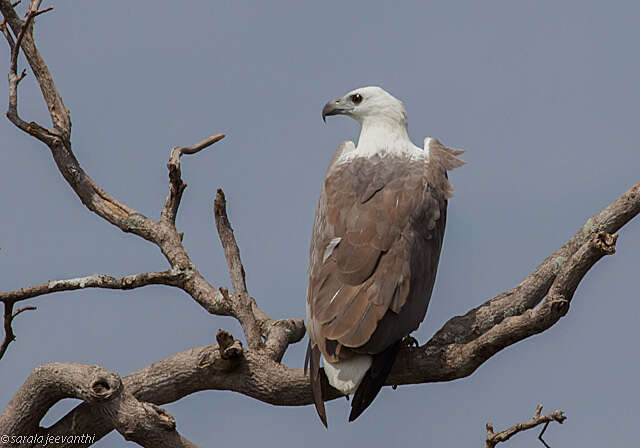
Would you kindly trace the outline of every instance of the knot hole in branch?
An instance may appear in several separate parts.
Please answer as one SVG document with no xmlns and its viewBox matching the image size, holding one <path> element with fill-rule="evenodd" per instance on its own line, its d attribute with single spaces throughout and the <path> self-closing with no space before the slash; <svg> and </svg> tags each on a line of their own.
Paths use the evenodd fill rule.
<svg viewBox="0 0 640 448">
<path fill-rule="evenodd" d="M 108 373 L 106 374 L 100 374 L 93 379 L 90 384 L 90 394 L 92 398 L 98 401 L 102 401 L 110 399 L 117 393 L 119 392 L 122 386 L 122 382 L 118 374 L 112 373 Z"/>
<path fill-rule="evenodd" d="M 606 255 L 610 255 L 616 253 L 616 242 L 618 238 L 618 234 L 610 234 L 603 231 L 599 231 L 596 236 L 596 246 Z"/>
</svg>

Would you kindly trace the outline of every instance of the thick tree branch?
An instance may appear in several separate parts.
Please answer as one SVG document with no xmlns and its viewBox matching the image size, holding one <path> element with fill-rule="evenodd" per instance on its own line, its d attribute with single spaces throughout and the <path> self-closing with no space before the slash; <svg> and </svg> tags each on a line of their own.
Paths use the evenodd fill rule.
<svg viewBox="0 0 640 448">
<path fill-rule="evenodd" d="M 520 314 L 510 316 L 492 324 L 489 329 L 479 334 L 475 331 L 475 338 L 467 342 L 443 344 L 437 338 L 442 329 L 425 345 L 416 349 L 409 348 L 401 353 L 393 368 L 389 381 L 399 384 L 406 384 L 439 381 L 447 381 L 468 376 L 487 360 L 501 350 L 519 341 L 548 329 L 568 312 L 570 302 L 579 283 L 589 269 L 604 256 L 614 252 L 616 236 L 599 232 L 581 246 L 570 258 L 554 281 L 550 292 L 540 306 L 523 310 Z M 473 320 L 474 323 L 489 326 L 487 322 L 482 320 Z M 473 333 L 475 329 L 469 325 L 466 330 Z M 493 315 L 487 315 L 483 319 L 491 319 Z M 420 371 L 425 376 L 415 374 Z"/>
<path fill-rule="evenodd" d="M 441 346 L 455 343 L 460 344 L 467 342 L 477 337 L 507 317 L 517 315 L 537 305 L 545 296 L 562 267 L 581 246 L 600 231 L 613 234 L 640 213 L 640 182 L 632 187 L 604 209 L 587 220 L 585 224 L 564 244 L 560 248 L 547 258 L 528 276 L 518 285 L 512 289 L 500 294 L 468 312 L 462 316 L 457 316 L 451 319 L 435 334 L 430 343 Z"/>
<path fill-rule="evenodd" d="M 493 425 L 487 423 L 486 428 L 487 434 L 485 448 L 494 448 L 498 443 L 507 441 L 513 436 L 519 433 L 543 424 L 545 424 L 543 431 L 540 435 L 539 438 L 545 446 L 548 446 L 542 438 L 542 434 L 550 422 L 554 421 L 561 424 L 567 419 L 562 410 L 557 410 L 551 413 L 545 415 L 541 415 L 542 405 L 538 405 L 533 417 L 529 420 L 525 422 L 519 423 L 503 431 L 496 433 L 494 433 Z"/>
<path fill-rule="evenodd" d="M 537 291 L 544 297 L 549 290 L 549 295 L 540 306 L 534 307 L 539 300 L 522 296 L 523 291 L 517 287 L 507 293 L 502 294 L 464 315 L 452 318 L 424 346 L 403 348 L 387 381 L 387 385 L 396 385 L 448 381 L 470 375 L 485 361 L 502 349 L 552 326 L 566 313 L 579 281 L 600 258 L 614 251 L 616 237 L 605 232 L 615 232 L 640 212 L 640 183 L 625 193 L 605 209 L 588 220 L 585 226 L 556 252 L 568 256 L 564 262 L 550 261 L 554 256 L 547 258 L 521 285 L 545 282 L 550 275 L 552 280 L 548 288 L 529 288 L 527 294 Z M 273 405 L 297 406 L 313 404 L 310 384 L 302 369 L 290 368 L 279 363 L 262 350 L 245 350 L 240 361 L 232 365 L 222 358 L 217 346 L 203 346 L 179 353 L 125 377 L 124 382 L 139 400 L 162 404 L 175 401 L 195 392 L 205 390 L 232 390 Z M 81 404 L 56 424 L 51 430 L 61 434 L 71 431 L 71 421 L 76 424 L 74 431 L 81 433 L 89 428 L 99 431 L 103 435 L 114 429 Z M 529 308 L 514 310 L 504 294 L 510 294 L 513 299 L 533 303 Z M 332 388 L 325 398 L 329 400 L 342 395 Z M 550 268 L 554 264 L 560 264 L 559 268 Z M 492 312 L 481 309 L 490 306 Z"/>
<path fill-rule="evenodd" d="M 14 396 L 0 416 L 0 426 L 5 434 L 17 435 L 22 434 L 42 434 L 45 442 L 55 440 L 55 436 L 68 438 L 69 434 L 50 434 L 39 427 L 39 422 L 45 414 L 55 403 L 65 398 L 75 398 L 83 400 L 87 406 L 107 420 L 128 440 L 134 441 L 144 447 L 162 447 L 171 448 L 196 446 L 178 434 L 175 428 L 175 420 L 163 409 L 154 404 L 139 401 L 124 386 L 119 376 L 100 367 L 76 363 L 53 363 L 36 368 Z M 92 437 L 89 444 L 93 443 L 98 438 Z"/>
</svg>

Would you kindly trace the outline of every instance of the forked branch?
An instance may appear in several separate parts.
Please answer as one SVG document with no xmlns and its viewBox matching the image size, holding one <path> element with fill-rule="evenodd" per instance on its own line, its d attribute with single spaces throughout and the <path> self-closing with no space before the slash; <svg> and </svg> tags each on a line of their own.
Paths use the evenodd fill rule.
<svg viewBox="0 0 640 448">
<path fill-rule="evenodd" d="M 210 146 L 226 136 L 223 134 L 215 134 L 191 146 L 179 146 L 172 149 L 169 162 L 167 166 L 169 171 L 169 194 L 166 199 L 161 215 L 163 220 L 173 226 L 175 226 L 175 222 L 182 194 L 187 185 L 181 178 L 181 172 L 180 159 L 183 154 L 194 154 Z"/>
<path fill-rule="evenodd" d="M 226 199 L 222 189 L 218 189 L 214 203 L 214 216 L 217 229 L 224 251 L 228 266 L 230 276 L 236 299 L 234 305 L 236 311 L 236 315 L 242 326 L 250 349 L 255 349 L 260 348 L 262 344 L 262 335 L 252 308 L 252 301 L 248 293 L 246 285 L 245 270 L 240 257 L 240 252 L 226 212 Z"/>
<path fill-rule="evenodd" d="M 533 417 L 530 420 L 516 424 L 507 429 L 497 433 L 494 433 L 493 424 L 487 423 L 486 428 L 487 434 L 485 448 L 494 448 L 498 443 L 507 441 L 516 434 L 533 428 L 543 424 L 545 425 L 538 439 L 547 447 L 548 447 L 547 443 L 541 438 L 549 423 L 554 422 L 561 424 L 567 419 L 562 410 L 557 410 L 551 413 L 545 415 L 541 415 L 542 405 L 538 405 Z"/>
<path fill-rule="evenodd" d="M 0 360 L 3 357 L 10 343 L 14 341 L 16 338 L 12 325 L 14 319 L 22 312 L 30 310 L 36 310 L 36 306 L 25 306 L 14 311 L 15 300 L 6 300 L 4 303 L 4 314 L 3 323 L 5 336 L 1 345 L 0 343 Z"/>
</svg>

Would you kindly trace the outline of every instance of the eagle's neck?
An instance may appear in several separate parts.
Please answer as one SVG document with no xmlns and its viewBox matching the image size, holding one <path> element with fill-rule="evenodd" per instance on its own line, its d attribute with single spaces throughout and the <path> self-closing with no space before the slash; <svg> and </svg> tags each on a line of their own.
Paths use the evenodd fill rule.
<svg viewBox="0 0 640 448">
<path fill-rule="evenodd" d="M 420 148 L 416 147 L 411 141 L 408 134 L 406 120 L 399 120 L 388 117 L 383 118 L 377 117 L 374 119 L 366 119 L 362 121 L 361 131 L 357 147 L 350 151 L 345 151 L 337 161 L 339 163 L 349 162 L 355 158 L 363 157 L 384 156 L 399 156 L 413 158 L 428 159 L 428 153 Z"/>
<path fill-rule="evenodd" d="M 406 121 L 393 118 L 394 117 L 377 117 L 363 120 L 357 148 L 363 150 L 375 147 L 382 148 L 388 148 L 392 150 L 397 147 L 402 147 L 408 144 L 412 145 L 408 133 Z"/>
</svg>

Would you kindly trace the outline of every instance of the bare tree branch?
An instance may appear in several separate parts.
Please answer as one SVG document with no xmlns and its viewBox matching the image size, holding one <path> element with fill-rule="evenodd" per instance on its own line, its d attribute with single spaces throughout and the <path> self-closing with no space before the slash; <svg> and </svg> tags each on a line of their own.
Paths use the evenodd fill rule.
<svg viewBox="0 0 640 448">
<path fill-rule="evenodd" d="M 552 275 L 552 288 L 549 295 L 540 306 L 534 307 L 539 300 L 522 296 L 523 292 L 514 288 L 510 293 L 514 299 L 534 304 L 509 316 L 511 305 L 502 294 L 464 315 L 452 318 L 424 346 L 402 348 L 386 385 L 396 385 L 448 381 L 470 375 L 485 361 L 504 348 L 550 327 L 566 313 L 579 281 L 593 264 L 606 255 L 614 252 L 616 239 L 614 235 L 604 233 L 618 230 L 640 212 L 640 184 L 637 184 L 606 208 L 588 220 L 586 225 L 559 250 L 569 258 L 556 269 L 548 269 L 553 256 L 544 261 L 521 285 L 546 280 L 546 275 Z M 124 382 L 138 399 L 159 404 L 170 403 L 200 390 L 232 390 L 273 405 L 296 406 L 313 404 L 310 382 L 302 370 L 283 366 L 263 351 L 244 350 L 242 359 L 233 365 L 222 359 L 217 346 L 204 346 L 179 353 L 125 377 Z M 114 429 L 81 404 L 50 429 L 59 434 L 99 429 L 103 435 Z M 335 399 L 342 395 L 336 390 L 330 388 L 326 400 Z M 544 298 L 548 290 L 537 289 Z M 492 306 L 490 313 L 481 308 Z M 534 288 L 529 288 L 527 294 L 533 294 Z M 579 240 L 581 245 L 569 244 Z"/>
<path fill-rule="evenodd" d="M 38 308 L 34 306 L 26 306 L 18 309 L 12 313 L 12 317 L 14 318 L 18 315 L 25 311 L 34 310 L 35 310 Z"/>
<path fill-rule="evenodd" d="M 69 291 L 87 288 L 98 288 L 128 290 L 150 285 L 159 284 L 180 287 L 192 274 L 191 270 L 172 269 L 161 272 L 149 272 L 118 278 L 102 274 L 96 274 L 89 276 L 63 280 L 52 281 L 7 292 L 0 292 L 0 302 L 5 303 L 5 316 L 4 321 L 5 337 L 0 349 L 0 359 L 2 358 L 9 345 L 15 338 L 11 324 L 12 320 L 20 313 L 27 310 L 36 310 L 35 306 L 23 307 L 12 313 L 11 311 L 15 303 L 24 300 L 61 291 Z"/>
<path fill-rule="evenodd" d="M 190 272 L 189 276 L 178 285 L 210 313 L 237 317 L 251 334 L 246 336 L 251 348 L 260 344 L 260 333 L 251 322 L 260 319 L 263 337 L 270 329 L 271 339 L 269 347 L 274 356 L 281 356 L 287 344 L 279 343 L 284 338 L 287 342 L 300 339 L 304 328 L 301 320 L 274 321 L 260 311 L 253 299 L 240 293 L 239 300 L 235 295 L 229 295 L 230 300 L 225 299 L 218 289 L 209 284 L 194 266 L 182 244 L 182 236 L 175 228 L 175 219 L 184 185 L 180 177 L 179 159 L 182 154 L 194 154 L 220 140 L 225 135 L 217 134 L 190 146 L 173 148 L 169 163 L 170 191 L 162 211 L 160 221 L 152 221 L 134 209 L 116 200 L 100 188 L 81 168 L 71 149 L 70 135 L 71 131 L 71 122 L 50 74 L 33 41 L 32 26 L 24 26 L 26 22 L 19 19 L 8 0 L 0 0 L 0 10 L 13 31 L 22 37 L 22 48 L 41 88 L 56 129 L 49 130 L 35 123 L 26 124 L 11 120 L 19 127 L 47 144 L 61 173 L 84 204 L 93 212 L 124 231 L 133 233 L 157 245 L 173 269 Z M 39 2 L 32 2 L 29 11 L 38 11 Z M 13 40 L 5 26 L 6 34 L 11 47 Z M 234 303 L 244 304 L 239 309 Z"/>
<path fill-rule="evenodd" d="M 11 51 L 8 118 L 19 128 L 42 141 L 49 147 L 60 172 L 86 207 L 123 231 L 133 233 L 157 245 L 171 266 L 170 271 L 120 278 L 97 276 L 38 285 L 0 295 L 5 304 L 5 333 L 12 340 L 11 320 L 22 310 L 13 312 L 14 302 L 51 292 L 91 286 L 124 289 L 158 283 L 179 287 L 210 313 L 235 317 L 242 325 L 248 345 L 246 350 L 228 333 L 218 332 L 218 346 L 199 347 L 168 357 L 124 378 L 118 390 L 121 403 L 128 402 L 133 410 L 145 405 L 143 415 L 154 415 L 169 428 L 172 422 L 156 405 L 168 403 L 200 390 L 232 390 L 274 405 L 305 405 L 313 402 L 309 382 L 301 369 L 289 368 L 279 363 L 287 347 L 304 337 L 303 319 L 273 319 L 263 312 L 248 292 L 239 249 L 227 215 L 224 194 L 219 189 L 214 206 L 216 224 L 225 253 L 234 293 L 212 286 L 196 269 L 182 244 L 182 235 L 175 229 L 175 220 L 185 185 L 181 179 L 180 158 L 182 154 L 193 154 L 220 140 L 222 133 L 191 146 L 173 148 L 169 162 L 169 193 L 158 221 L 154 221 L 104 192 L 81 168 L 71 149 L 71 120 L 51 76 L 34 43 L 33 36 L 33 17 L 47 10 L 39 10 L 40 0 L 32 0 L 24 20 L 20 20 L 9 0 L 0 0 L 0 9 L 7 24 L 1 27 Z M 616 232 L 640 212 L 640 184 L 637 184 L 601 212 L 595 215 L 568 241 L 516 287 L 449 321 L 424 346 L 403 348 L 388 379 L 390 385 L 446 381 L 467 376 L 502 349 L 549 328 L 567 313 L 578 284 L 591 267 L 604 256 L 615 252 Z M 122 408 L 111 408 L 108 412 L 84 391 L 92 389 L 72 383 L 81 390 L 73 395 L 85 401 L 46 431 L 50 435 L 97 434 L 99 438 L 116 429 L 142 445 L 148 440 L 144 429 L 124 429 L 120 421 L 114 418 Z M 35 425 L 50 406 L 50 401 L 68 389 L 58 388 L 59 380 L 54 374 L 43 375 L 37 368 L 0 416 L 0 427 L 6 422 Z M 17 55 L 22 48 L 42 92 L 53 123 L 52 129 L 24 121 L 17 115 L 17 87 L 24 75 L 17 73 Z M 331 388 L 326 399 L 337 398 L 341 393 Z M 177 438 L 175 446 L 189 446 L 187 441 Z M 86 375 L 85 367 L 72 367 L 81 372 L 74 377 Z M 34 400 L 26 404 L 26 389 Z M 51 393 L 50 388 L 58 389 L 57 395 Z M 60 369 L 72 368 L 65 364 Z"/>
<path fill-rule="evenodd" d="M 55 292 L 76 290 L 86 288 L 98 288 L 128 290 L 150 285 L 162 284 L 172 286 L 179 286 L 191 273 L 187 270 L 173 269 L 161 272 L 147 272 L 118 278 L 103 274 L 96 274 L 89 276 L 63 280 L 57 280 L 23 288 L 13 291 L 0 293 L 0 301 L 6 302 L 11 301 L 16 302 Z"/>
<path fill-rule="evenodd" d="M 68 113 L 56 88 L 52 78 L 33 41 L 32 27 L 26 28 L 7 0 L 0 0 L 0 10 L 11 28 L 17 33 L 24 29 L 22 44 L 22 48 L 41 88 L 54 124 L 54 129 L 48 130 L 34 122 L 27 124 L 9 116 L 16 126 L 36 137 L 48 145 L 60 172 L 87 208 L 123 231 L 133 233 L 157 245 L 174 269 L 191 270 L 192 274 L 181 286 L 188 294 L 210 313 L 224 315 L 233 315 L 233 310 L 230 303 L 226 303 L 219 291 L 208 283 L 194 267 L 181 242 L 181 235 L 175 229 L 172 223 L 162 219 L 157 222 L 152 221 L 131 207 L 116 200 L 99 187 L 82 169 L 72 151 L 70 138 L 71 124 Z M 194 153 L 210 145 L 221 138 L 218 134 L 209 138 L 193 146 L 179 149 L 176 153 Z M 13 90 L 9 98 L 15 98 Z M 11 115 L 11 99 L 8 115 Z"/>
<path fill-rule="evenodd" d="M 182 181 L 181 176 L 180 158 L 184 154 L 195 154 L 201 150 L 206 148 L 225 137 L 225 134 L 216 134 L 205 139 L 191 146 L 179 146 L 172 149 L 169 162 L 167 166 L 169 170 L 169 194 L 166 199 L 161 215 L 163 221 L 167 222 L 175 227 L 175 221 L 183 192 L 187 185 Z"/>
<path fill-rule="evenodd" d="M 19 50 L 21 48 L 22 42 L 26 33 L 27 33 L 34 18 L 39 15 L 53 10 L 53 6 L 40 10 L 32 4 L 26 14 L 22 25 L 17 35 L 16 39 L 15 44 L 12 49 L 11 59 L 10 64 L 10 71 L 14 73 L 17 71 L 17 62 Z"/>
<path fill-rule="evenodd" d="M 538 438 L 541 442 L 546 448 L 551 448 L 546 442 L 543 438 L 543 436 L 546 430 L 551 422 L 546 422 L 543 427 L 543 428 L 538 436 Z"/>
<path fill-rule="evenodd" d="M 223 190 L 218 188 L 214 204 L 214 211 L 215 221 L 219 236 L 223 247 L 229 270 L 230 277 L 234 289 L 236 300 L 235 306 L 236 310 L 236 316 L 242 325 L 249 348 L 256 349 L 262 345 L 262 335 L 254 314 L 252 304 L 252 300 L 249 295 L 246 287 L 245 270 L 240 257 L 240 252 L 230 223 L 228 219 L 226 208 L 226 199 Z"/>
<path fill-rule="evenodd" d="M 545 425 L 543 430 L 539 436 L 539 439 L 549 448 L 542 438 L 542 435 L 546 429 L 549 423 L 554 421 L 561 424 L 567 419 L 562 410 L 557 410 L 551 413 L 545 415 L 541 415 L 542 405 L 538 405 L 533 417 L 533 418 L 525 422 L 518 423 L 503 431 L 494 434 L 493 424 L 487 423 L 486 428 L 487 434 L 485 448 L 494 448 L 498 443 L 507 441 L 513 436 L 519 433 L 543 424 Z"/>
<path fill-rule="evenodd" d="M 303 319 L 292 319 L 274 320 L 264 313 L 258 306 L 256 302 L 248 293 L 246 285 L 245 270 L 241 260 L 240 253 L 226 209 L 226 199 L 222 189 L 218 189 L 214 203 L 214 213 L 217 230 L 223 247 L 235 295 L 235 301 L 236 317 L 242 325 L 250 349 L 264 348 L 269 357 L 279 362 L 282 358 L 289 344 L 296 343 L 304 337 L 305 331 Z M 228 296 L 225 289 L 221 289 L 223 295 Z"/>
<path fill-rule="evenodd" d="M 56 435 L 44 434 L 38 423 L 49 409 L 60 400 L 66 398 L 77 398 L 82 400 L 97 413 L 110 421 L 113 426 L 127 440 L 131 440 L 145 447 L 173 447 L 197 447 L 176 432 L 174 418 L 163 409 L 154 404 L 139 401 L 127 390 L 119 376 L 98 366 L 75 363 L 53 363 L 36 368 L 14 396 L 0 416 L 0 426 L 5 434 L 39 434 L 45 436 L 43 441 L 55 440 Z M 69 440 L 69 433 L 56 436 L 66 436 L 65 440 Z M 95 436 L 89 443 L 95 442 Z M 72 446 L 76 443 L 67 443 Z"/>
<path fill-rule="evenodd" d="M 17 110 L 17 95 L 18 85 L 22 79 L 26 76 L 26 70 L 23 70 L 19 76 L 17 72 L 17 65 L 19 53 L 25 35 L 32 32 L 31 23 L 36 16 L 54 9 L 50 7 L 43 10 L 38 10 L 37 5 L 32 2 L 22 23 L 17 32 L 15 42 L 6 25 L 6 19 L 3 20 L 0 27 L 9 45 L 11 53 L 10 62 L 10 69 L 8 77 L 9 83 L 9 108 L 7 113 L 7 117 L 22 130 L 26 132 L 32 133 L 28 124 L 19 117 Z M 38 138 L 42 139 L 42 135 L 38 134 L 31 134 Z"/>
<path fill-rule="evenodd" d="M 235 239 L 234 233 L 228 218 L 226 208 L 226 199 L 222 189 L 218 189 L 214 203 L 214 211 L 215 221 L 219 236 L 223 247 L 229 270 L 229 272 L 235 294 L 249 296 L 246 285 L 245 270 L 241 260 L 239 248 Z"/>
<path fill-rule="evenodd" d="M 54 127 L 57 132 L 53 132 L 68 140 L 70 136 L 71 124 L 68 111 L 65 106 L 54 84 L 50 73 L 44 61 L 35 46 L 32 31 L 33 27 L 29 27 L 24 36 L 21 46 L 37 80 L 48 108 Z M 7 23 L 13 31 L 15 35 L 19 34 L 25 21 L 20 19 L 14 9 L 13 5 L 8 0 L 2 0 L 0 3 L 0 9 Z M 35 3 L 31 2 L 29 10 L 38 9 L 39 2 Z M 44 132 L 41 136 L 45 136 Z"/>
<path fill-rule="evenodd" d="M 15 311 L 12 310 L 16 301 L 8 300 L 4 302 L 4 329 L 5 335 L 2 343 L 0 346 L 0 360 L 3 357 L 10 343 L 14 341 L 16 337 L 13 331 L 12 324 L 15 317 L 21 313 L 28 310 L 34 310 L 37 308 L 35 306 L 31 306 L 23 307 Z"/>
</svg>

